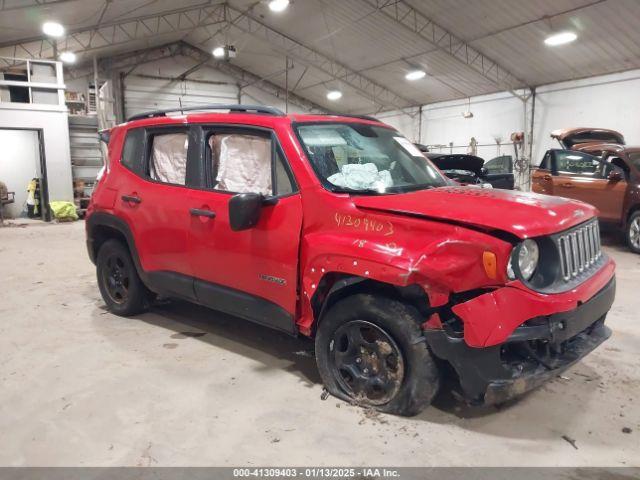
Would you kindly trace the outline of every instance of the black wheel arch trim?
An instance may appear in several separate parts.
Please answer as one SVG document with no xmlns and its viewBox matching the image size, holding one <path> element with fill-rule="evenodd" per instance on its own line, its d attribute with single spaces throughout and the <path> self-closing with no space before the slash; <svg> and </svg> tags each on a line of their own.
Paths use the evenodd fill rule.
<svg viewBox="0 0 640 480">
<path fill-rule="evenodd" d="M 102 226 L 114 229 L 123 235 L 125 239 L 139 276 L 147 284 L 148 277 L 142 268 L 132 232 L 128 224 L 120 218 L 111 214 L 103 212 L 93 212 L 86 221 L 87 243 L 88 253 L 92 263 L 96 263 L 97 256 L 98 252 L 96 248 L 96 229 Z"/>
</svg>

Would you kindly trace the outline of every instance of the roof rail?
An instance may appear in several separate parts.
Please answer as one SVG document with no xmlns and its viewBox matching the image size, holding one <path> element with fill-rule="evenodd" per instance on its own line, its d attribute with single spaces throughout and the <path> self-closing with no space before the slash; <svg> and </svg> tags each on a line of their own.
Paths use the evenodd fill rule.
<svg viewBox="0 0 640 480">
<path fill-rule="evenodd" d="M 372 116 L 367 115 L 347 114 L 333 113 L 329 113 L 326 115 L 334 116 L 351 118 L 367 120 L 372 121 L 381 122 L 381 120 Z"/>
<path fill-rule="evenodd" d="M 165 116 L 169 113 L 220 110 L 228 110 L 231 112 L 254 113 L 279 116 L 283 116 L 286 114 L 275 107 L 256 105 L 226 104 L 211 104 L 207 105 L 184 107 L 180 107 L 169 109 L 152 111 L 130 116 L 127 121 L 131 121 L 143 119 L 161 117 Z"/>
</svg>

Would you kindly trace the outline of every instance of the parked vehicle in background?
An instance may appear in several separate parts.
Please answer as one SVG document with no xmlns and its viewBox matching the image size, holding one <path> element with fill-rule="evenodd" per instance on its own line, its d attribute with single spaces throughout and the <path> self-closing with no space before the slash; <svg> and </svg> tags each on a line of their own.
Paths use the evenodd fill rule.
<svg viewBox="0 0 640 480">
<path fill-rule="evenodd" d="M 603 225 L 624 232 L 627 245 L 633 252 L 640 253 L 640 147 L 626 146 L 623 135 L 613 130 L 579 128 L 553 132 L 551 136 L 559 141 L 563 149 L 552 149 L 546 152 L 540 165 L 532 173 L 532 188 L 534 192 L 565 197 L 583 201 L 598 207 L 600 220 Z"/>
<path fill-rule="evenodd" d="M 429 404 L 437 393 L 447 363 L 456 371 L 464 397 L 475 405 L 502 402 L 544 383 L 584 357 L 611 335 L 604 321 L 615 297 L 615 264 L 600 248 L 598 224 L 594 208 L 581 202 L 526 193 L 453 186 L 408 139 L 376 119 L 331 115 L 288 115 L 268 106 L 216 105 L 139 115 L 108 132 L 108 164 L 94 189 L 86 219 L 88 254 L 96 266 L 98 286 L 109 311 L 126 316 L 144 312 L 157 294 L 184 299 L 291 334 L 315 338 L 315 355 L 322 381 L 332 394 L 347 401 L 400 415 L 413 415 Z"/>
<path fill-rule="evenodd" d="M 476 156 L 465 154 L 456 154 L 426 153 L 425 155 L 448 177 L 464 185 L 489 186 L 496 188 L 513 190 L 515 181 L 514 177 L 512 156 L 506 155 L 494 158 L 486 162 L 481 158 Z"/>
</svg>

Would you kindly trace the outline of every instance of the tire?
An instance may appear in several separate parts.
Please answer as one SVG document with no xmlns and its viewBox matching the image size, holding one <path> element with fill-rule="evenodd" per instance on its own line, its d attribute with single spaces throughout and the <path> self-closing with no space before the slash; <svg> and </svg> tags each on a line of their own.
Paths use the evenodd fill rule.
<svg viewBox="0 0 640 480">
<path fill-rule="evenodd" d="M 635 253 L 640 253 L 640 210 L 633 213 L 629 218 L 625 232 L 625 236 L 626 242 L 630 250 Z"/>
<path fill-rule="evenodd" d="M 414 308 L 399 301 L 369 294 L 356 294 L 339 301 L 329 309 L 320 322 L 315 341 L 315 351 L 318 368 L 325 387 L 332 395 L 355 404 L 373 408 L 382 412 L 406 416 L 416 415 L 432 402 L 440 386 L 440 372 L 429 351 L 420 329 L 420 317 Z"/>
<path fill-rule="evenodd" d="M 128 249 L 123 243 L 114 239 L 106 241 L 100 248 L 97 258 L 97 281 L 103 299 L 109 311 L 120 316 L 131 316 L 144 312 L 150 304 L 151 294 L 141 280 L 138 274 Z"/>
</svg>

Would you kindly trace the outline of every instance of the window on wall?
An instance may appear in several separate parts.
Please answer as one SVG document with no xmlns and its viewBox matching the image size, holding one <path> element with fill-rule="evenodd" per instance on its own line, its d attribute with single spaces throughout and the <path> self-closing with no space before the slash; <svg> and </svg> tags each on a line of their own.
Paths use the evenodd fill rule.
<svg viewBox="0 0 640 480">
<path fill-rule="evenodd" d="M 186 132 L 154 134 L 151 138 L 151 150 L 149 166 L 149 177 L 154 180 L 165 183 L 180 185 L 186 185 L 186 174 L 188 143 L 188 136 Z"/>
<path fill-rule="evenodd" d="M 216 132 L 211 135 L 208 142 L 212 171 L 213 185 L 216 190 L 238 193 L 259 193 L 267 196 L 288 194 L 295 190 L 293 182 L 281 153 L 275 149 L 270 134 L 247 132 L 238 133 Z M 272 156 L 276 150 L 275 158 Z"/>
</svg>

